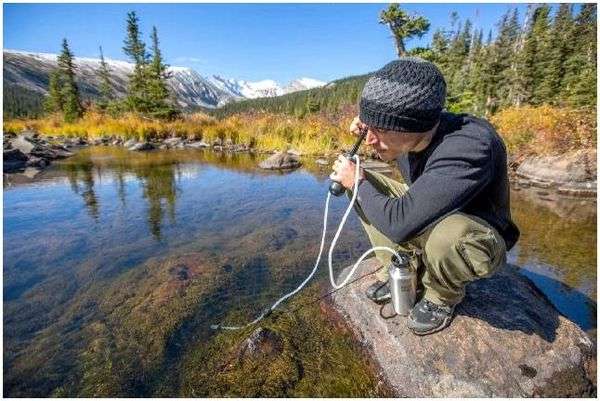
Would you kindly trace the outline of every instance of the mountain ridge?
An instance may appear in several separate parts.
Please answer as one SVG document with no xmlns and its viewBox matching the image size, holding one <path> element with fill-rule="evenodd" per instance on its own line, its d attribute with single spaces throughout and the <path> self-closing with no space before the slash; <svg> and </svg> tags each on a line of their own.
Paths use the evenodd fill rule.
<svg viewBox="0 0 600 401">
<path fill-rule="evenodd" d="M 225 78 L 215 74 L 209 78 L 203 76 L 190 67 L 171 66 L 167 69 L 173 74 L 167 81 L 176 102 L 184 111 L 200 107 L 212 109 L 240 100 L 276 96 L 325 85 L 325 83 L 311 78 L 300 78 L 291 82 L 285 87 L 270 79 L 254 82 Z M 4 49 L 4 84 L 13 88 L 21 87 L 41 95 L 47 94 L 49 74 L 56 66 L 57 55 L 52 53 L 32 52 L 22 50 Z M 85 57 L 74 57 L 77 68 L 76 75 L 83 99 L 93 99 L 98 97 L 100 84 L 97 71 L 100 66 L 100 59 Z M 126 61 L 111 59 L 104 59 L 109 67 L 113 89 L 118 97 L 124 97 L 126 93 L 128 78 L 133 69 L 133 64 Z"/>
</svg>

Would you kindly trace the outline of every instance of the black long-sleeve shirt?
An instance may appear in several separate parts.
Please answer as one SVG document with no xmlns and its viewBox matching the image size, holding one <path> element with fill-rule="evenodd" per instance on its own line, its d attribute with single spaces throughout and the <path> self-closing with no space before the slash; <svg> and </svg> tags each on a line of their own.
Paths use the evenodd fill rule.
<svg viewBox="0 0 600 401">
<path fill-rule="evenodd" d="M 409 186 L 408 192 L 400 198 L 391 198 L 379 192 L 365 179 L 359 184 L 358 195 L 360 206 L 371 223 L 381 232 L 395 242 L 400 243 L 413 238 L 446 216 L 455 212 L 461 212 L 482 218 L 499 231 L 510 250 L 519 238 L 519 230 L 511 220 L 506 150 L 503 142 L 488 121 L 464 114 L 442 113 L 440 124 L 428 147 L 424 151 L 402 155 L 396 161 L 405 181 Z"/>
</svg>

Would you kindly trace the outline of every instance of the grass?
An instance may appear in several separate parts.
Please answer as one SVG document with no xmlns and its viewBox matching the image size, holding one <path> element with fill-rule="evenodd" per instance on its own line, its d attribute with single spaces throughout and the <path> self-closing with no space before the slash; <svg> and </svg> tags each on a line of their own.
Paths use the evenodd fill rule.
<svg viewBox="0 0 600 401">
<path fill-rule="evenodd" d="M 177 136 L 209 142 L 220 141 L 235 144 L 246 144 L 259 151 L 268 151 L 294 149 L 309 155 L 333 154 L 352 145 L 354 139 L 348 132 L 350 121 L 356 111 L 352 108 L 342 112 L 335 118 L 322 114 L 311 114 L 301 118 L 287 115 L 263 112 L 241 113 L 218 119 L 202 113 L 194 113 L 173 121 L 152 120 L 130 113 L 115 118 L 90 109 L 81 120 L 71 123 L 65 123 L 60 115 L 51 115 L 38 119 L 12 119 L 4 122 L 4 132 L 17 133 L 28 127 L 46 135 L 57 136 L 96 138 L 107 136 L 119 137 L 123 139 L 148 140 Z M 535 155 L 558 154 L 582 148 L 592 148 L 596 146 L 596 111 L 543 105 L 507 108 L 493 115 L 490 120 L 504 140 L 510 153 L 522 155 Z"/>
<path fill-rule="evenodd" d="M 350 146 L 354 140 L 347 130 L 351 118 L 343 118 L 337 122 L 333 122 L 321 116 L 311 116 L 300 118 L 264 113 L 256 113 L 230 116 L 221 121 L 201 113 L 195 113 L 174 121 L 163 121 L 146 119 L 134 114 L 126 114 L 118 118 L 91 111 L 75 123 L 64 123 L 60 115 L 52 115 L 39 119 L 15 119 L 4 121 L 3 131 L 16 133 L 28 128 L 49 136 L 56 136 L 98 138 L 105 136 L 119 137 L 123 139 L 148 140 L 177 136 L 209 142 L 217 140 L 234 144 L 246 144 L 260 151 L 266 151 L 295 149 L 305 154 L 326 154 Z"/>
</svg>

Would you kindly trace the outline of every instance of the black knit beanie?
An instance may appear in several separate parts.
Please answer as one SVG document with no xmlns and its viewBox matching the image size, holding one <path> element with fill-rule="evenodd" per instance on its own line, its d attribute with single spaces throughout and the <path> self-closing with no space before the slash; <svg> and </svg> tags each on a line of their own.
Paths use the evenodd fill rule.
<svg viewBox="0 0 600 401">
<path fill-rule="evenodd" d="M 369 78 L 362 92 L 359 106 L 360 110 L 359 115 L 360 120 L 367 125 L 379 129 L 406 132 L 425 132 L 431 129 L 438 121 L 445 102 L 446 90 L 446 85 L 443 75 L 434 64 L 419 58 L 411 57 L 403 57 L 389 63 Z"/>
</svg>

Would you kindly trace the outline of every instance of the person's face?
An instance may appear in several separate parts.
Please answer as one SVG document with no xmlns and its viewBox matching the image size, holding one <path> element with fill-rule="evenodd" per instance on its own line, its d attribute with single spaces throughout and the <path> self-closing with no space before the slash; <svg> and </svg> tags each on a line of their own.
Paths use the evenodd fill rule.
<svg viewBox="0 0 600 401">
<path fill-rule="evenodd" d="M 365 140 L 365 144 L 372 146 L 382 160 L 387 161 L 395 160 L 399 155 L 407 153 L 411 151 L 415 151 L 424 140 L 424 133 L 408 133 L 382 130 L 369 127 L 367 133 Z"/>
</svg>

